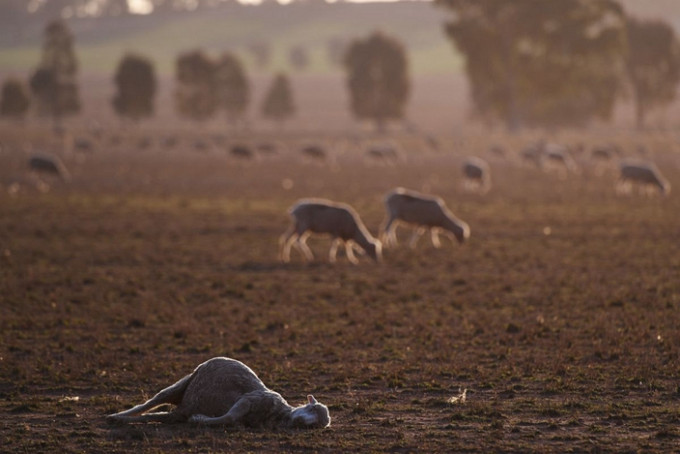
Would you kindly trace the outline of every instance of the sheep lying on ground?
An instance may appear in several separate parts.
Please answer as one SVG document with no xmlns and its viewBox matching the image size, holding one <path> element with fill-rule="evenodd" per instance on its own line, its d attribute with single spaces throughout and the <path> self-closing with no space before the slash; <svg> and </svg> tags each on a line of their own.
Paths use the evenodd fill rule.
<svg viewBox="0 0 680 454">
<path fill-rule="evenodd" d="M 485 193 L 489 191 L 491 187 L 491 183 L 490 168 L 487 162 L 480 158 L 476 157 L 468 157 L 464 163 L 462 168 L 464 179 L 464 187 L 469 190 L 478 190 L 482 193 Z"/>
<path fill-rule="evenodd" d="M 441 245 L 438 236 L 438 232 L 451 233 L 462 244 L 470 235 L 470 229 L 467 223 L 455 217 L 445 205 L 443 200 L 438 197 L 427 196 L 414 191 L 407 190 L 403 188 L 397 188 L 386 195 L 385 202 L 387 213 L 387 218 L 384 224 L 382 238 L 385 245 L 397 245 L 396 228 L 398 223 L 412 224 L 416 228 L 410 241 L 411 248 L 415 247 L 417 241 L 426 230 L 430 230 L 432 243 L 438 249 Z"/>
<path fill-rule="evenodd" d="M 107 416 L 107 420 L 116 423 L 155 422 L 165 423 L 190 422 L 213 425 L 217 425 L 277 428 L 322 428 L 330 425 L 330 416 L 326 406 L 317 402 L 312 395 L 308 395 L 308 404 L 293 408 L 277 393 L 267 388 L 250 368 L 237 360 L 223 357 L 217 357 L 200 364 L 192 373 L 171 386 L 162 390 L 151 399 L 128 410 Z M 169 412 L 145 413 L 162 404 L 175 404 L 176 408 Z"/>
<path fill-rule="evenodd" d="M 647 193 L 651 189 L 656 189 L 663 195 L 668 195 L 671 189 L 671 185 L 662 175 L 654 163 L 650 162 L 634 160 L 626 160 L 621 162 L 620 167 L 620 175 L 617 184 L 617 192 L 624 193 L 631 193 L 633 186 L 638 186 Z"/>
<path fill-rule="evenodd" d="M 299 201 L 289 209 L 293 222 L 289 228 L 280 238 L 279 258 L 284 262 L 290 262 L 290 249 L 294 244 L 307 260 L 313 260 L 313 254 L 305 242 L 312 233 L 331 235 L 333 240 L 329 254 L 329 262 L 335 262 L 337 250 L 340 244 L 344 243 L 347 257 L 351 263 L 357 264 L 358 260 L 354 254 L 355 245 L 362 249 L 372 258 L 377 261 L 381 261 L 381 242 L 373 238 L 354 209 L 348 205 L 321 199 L 307 199 Z"/>
</svg>

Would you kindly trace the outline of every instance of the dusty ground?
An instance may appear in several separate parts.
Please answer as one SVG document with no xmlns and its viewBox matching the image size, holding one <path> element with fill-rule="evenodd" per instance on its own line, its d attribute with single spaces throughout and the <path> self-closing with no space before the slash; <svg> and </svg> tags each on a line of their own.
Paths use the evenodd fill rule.
<svg viewBox="0 0 680 454">
<path fill-rule="evenodd" d="M 230 157 L 219 144 L 197 153 L 188 136 L 180 136 L 177 148 L 138 150 L 135 137 L 99 138 L 93 153 L 62 154 L 74 177 L 69 186 L 47 179 L 50 189 L 42 194 L 24 171 L 24 133 L 4 130 L 0 177 L 0 442 L 5 452 L 239 452 L 243 451 L 372 452 L 673 452 L 680 442 L 680 196 L 680 170 L 675 138 L 663 136 L 614 137 L 630 155 L 643 143 L 676 189 L 669 197 L 616 196 L 611 172 L 598 177 L 584 153 L 582 173 L 564 178 L 517 163 L 520 140 L 508 147 L 508 158 L 495 158 L 485 151 L 498 137 L 442 138 L 439 150 L 427 149 L 421 139 L 400 137 L 406 158 L 395 165 L 366 162 L 351 140 L 334 141 L 328 161 L 318 164 L 302 160 L 296 148 L 304 139 L 289 137 L 282 142 L 289 149 L 247 164 Z M 277 240 L 288 224 L 286 208 L 301 196 L 322 196 L 353 204 L 374 234 L 383 218 L 383 193 L 399 185 L 438 194 L 473 228 L 470 242 L 462 246 L 448 242 L 438 251 L 424 237 L 415 252 L 404 246 L 386 251 L 384 263 L 326 264 L 327 239 L 309 240 L 319 260 L 305 265 L 297 254 L 290 265 L 276 262 Z M 270 432 L 176 425 L 109 426 L 103 416 L 138 403 L 191 371 L 198 363 L 224 354 L 249 364 L 266 383 L 296 405 L 310 392 L 331 408 L 332 427 L 318 431 Z M 495 188 L 483 196 L 462 191 L 459 165 L 465 154 L 484 155 L 491 163 Z M 54 139 L 34 133 L 30 139 L 47 145 Z M 465 403 L 447 402 L 467 388 Z M 240 140 L 255 144 L 266 139 L 251 135 Z M 588 147 L 606 138 L 585 138 Z"/>
</svg>

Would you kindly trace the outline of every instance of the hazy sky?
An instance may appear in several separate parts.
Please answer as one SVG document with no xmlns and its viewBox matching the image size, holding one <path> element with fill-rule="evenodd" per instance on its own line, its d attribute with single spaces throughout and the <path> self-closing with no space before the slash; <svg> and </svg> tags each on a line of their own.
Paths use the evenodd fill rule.
<svg viewBox="0 0 680 454">
<path fill-rule="evenodd" d="M 135 14 L 148 14 L 153 11 L 152 0 L 128 0 L 130 11 Z M 357 3 L 370 2 L 394 2 L 400 0 L 342 0 L 344 1 Z M 246 4 L 260 4 L 262 0 L 237 0 L 241 3 Z M 276 0 L 281 4 L 286 4 L 291 3 L 292 0 Z M 187 5 L 190 8 L 192 0 L 185 0 Z M 325 0 L 329 3 L 334 3 L 339 0 Z"/>
</svg>

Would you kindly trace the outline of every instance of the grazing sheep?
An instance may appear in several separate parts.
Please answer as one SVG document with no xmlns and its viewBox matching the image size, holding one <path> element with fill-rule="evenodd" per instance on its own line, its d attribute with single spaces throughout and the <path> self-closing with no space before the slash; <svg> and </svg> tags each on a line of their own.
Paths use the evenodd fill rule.
<svg viewBox="0 0 680 454">
<path fill-rule="evenodd" d="M 30 170 L 40 174 L 57 176 L 66 182 L 70 180 L 70 175 L 63 163 L 57 156 L 49 155 L 34 155 L 29 158 L 28 165 Z"/>
<path fill-rule="evenodd" d="M 164 423 L 191 422 L 210 425 L 216 425 L 276 428 L 323 428 L 330 426 L 330 418 L 327 406 L 317 402 L 312 395 L 308 395 L 308 404 L 293 408 L 277 393 L 267 388 L 264 384 L 248 366 L 236 360 L 224 357 L 215 357 L 201 364 L 191 373 L 169 387 L 164 389 L 149 400 L 128 410 L 107 416 L 107 421 L 117 423 L 156 422 Z M 170 412 L 145 413 L 162 404 L 173 404 L 177 406 Z"/>
<path fill-rule="evenodd" d="M 195 151 L 200 152 L 208 152 L 210 148 L 210 146 L 208 142 L 200 138 L 197 138 L 194 142 L 193 147 Z"/>
<path fill-rule="evenodd" d="M 303 254 L 306 260 L 313 260 L 313 255 L 306 242 L 310 234 L 327 234 L 334 238 L 329 253 L 329 259 L 331 263 L 335 262 L 337 250 L 340 244 L 344 242 L 347 258 L 351 263 L 357 264 L 358 260 L 354 254 L 355 245 L 363 250 L 372 258 L 377 261 L 381 261 L 381 242 L 373 238 L 354 209 L 348 205 L 334 202 L 323 199 L 304 199 L 299 201 L 288 210 L 293 222 L 289 228 L 280 238 L 279 258 L 284 262 L 290 262 L 290 250 L 293 245 Z"/>
<path fill-rule="evenodd" d="M 491 187 L 491 183 L 490 168 L 487 162 L 477 157 L 468 157 L 464 163 L 462 168 L 464 179 L 464 187 L 469 190 L 478 190 L 482 193 L 485 193 L 489 191 Z"/>
<path fill-rule="evenodd" d="M 268 142 L 266 143 L 262 143 L 257 146 L 257 150 L 260 154 L 265 155 L 277 155 L 281 146 L 274 143 L 270 143 Z"/>
<path fill-rule="evenodd" d="M 94 150 L 94 144 L 89 139 L 85 138 L 77 138 L 74 142 L 74 151 L 82 153 L 92 153 Z"/>
<path fill-rule="evenodd" d="M 543 165 L 545 169 L 554 169 L 561 173 L 565 177 L 567 172 L 578 172 L 578 167 L 567 148 L 561 145 L 550 143 L 543 146 Z"/>
<path fill-rule="evenodd" d="M 153 142 L 152 138 L 147 136 L 143 136 L 138 139 L 138 144 L 137 142 L 138 149 L 142 150 L 146 150 L 150 148 L 153 144 Z"/>
<path fill-rule="evenodd" d="M 323 161 L 326 159 L 327 155 L 326 151 L 322 147 L 318 145 L 309 145 L 302 148 L 301 151 L 304 156 L 313 160 L 319 161 Z"/>
<path fill-rule="evenodd" d="M 255 158 L 255 155 L 251 148 L 245 145 L 238 144 L 231 147 L 230 152 L 231 156 L 238 159 L 247 160 L 251 160 Z"/>
<path fill-rule="evenodd" d="M 621 161 L 620 168 L 620 175 L 617 184 L 617 192 L 622 193 L 630 193 L 636 184 L 643 192 L 648 193 L 654 189 L 658 190 L 661 195 L 669 195 L 671 188 L 670 183 L 663 177 L 654 163 L 646 161 L 630 160 Z"/>
<path fill-rule="evenodd" d="M 175 136 L 167 136 L 162 140 L 162 144 L 163 148 L 165 148 L 170 149 L 175 147 L 178 143 L 178 138 Z"/>
<path fill-rule="evenodd" d="M 461 245 L 470 235 L 470 229 L 467 223 L 455 217 L 447 207 L 441 198 L 425 195 L 402 188 L 398 188 L 386 194 L 385 201 L 387 212 L 387 218 L 383 228 L 382 238 L 385 245 L 397 245 L 396 228 L 398 223 L 406 223 L 416 227 L 409 244 L 413 249 L 418 239 L 428 228 L 430 231 L 432 244 L 438 249 L 441 245 L 438 236 L 440 232 L 453 234 Z"/>
<path fill-rule="evenodd" d="M 532 166 L 539 168 L 541 167 L 541 157 L 542 143 L 527 146 L 521 151 L 520 155 L 523 162 Z"/>
<path fill-rule="evenodd" d="M 388 165 L 395 164 L 399 159 L 399 154 L 395 145 L 389 144 L 377 144 L 370 147 L 366 150 L 366 156 L 377 162 Z"/>
<path fill-rule="evenodd" d="M 506 150 L 503 146 L 495 144 L 489 147 L 489 153 L 494 156 L 498 158 L 505 158 L 506 154 L 507 154 Z"/>
</svg>

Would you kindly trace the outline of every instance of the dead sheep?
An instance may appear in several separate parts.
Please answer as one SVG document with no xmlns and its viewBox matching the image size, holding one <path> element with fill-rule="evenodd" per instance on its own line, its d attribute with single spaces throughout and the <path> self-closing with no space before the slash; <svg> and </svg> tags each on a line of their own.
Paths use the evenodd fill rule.
<svg viewBox="0 0 680 454">
<path fill-rule="evenodd" d="M 234 359 L 223 357 L 215 357 L 201 364 L 191 373 L 169 387 L 164 389 L 149 400 L 128 410 L 107 416 L 107 421 L 114 423 L 143 423 L 150 422 L 169 423 L 190 422 L 211 425 L 240 426 L 277 429 L 296 428 L 324 428 L 330 425 L 330 418 L 328 408 L 317 401 L 312 395 L 307 395 L 308 403 L 294 408 L 286 402 L 281 395 L 267 388 L 254 372 L 245 364 Z M 170 412 L 146 413 L 163 404 L 173 404 L 177 406 Z"/>
<path fill-rule="evenodd" d="M 397 245 L 396 227 L 399 223 L 403 223 L 414 226 L 415 230 L 410 241 L 410 246 L 414 248 L 419 238 L 426 230 L 430 230 L 432 244 L 437 248 L 442 247 L 438 236 L 440 232 L 451 234 L 462 244 L 470 237 L 470 229 L 468 224 L 454 216 L 440 197 L 430 196 L 402 188 L 398 188 L 386 194 L 385 201 L 387 217 L 382 230 L 382 239 L 385 245 Z"/>
<path fill-rule="evenodd" d="M 328 258 L 331 263 L 335 262 L 337 250 L 340 244 L 344 244 L 348 260 L 353 264 L 357 264 L 358 260 L 354 254 L 354 248 L 358 247 L 376 261 L 381 261 L 381 242 L 373 237 L 363 223 L 355 210 L 347 204 L 338 203 L 323 199 L 302 199 L 295 204 L 288 210 L 293 222 L 285 233 L 280 238 L 279 245 L 279 257 L 282 262 L 290 262 L 290 250 L 293 245 L 302 253 L 306 260 L 313 261 L 313 255 L 306 242 L 310 234 L 323 234 L 330 235 L 333 239 Z"/>
<path fill-rule="evenodd" d="M 630 193 L 634 186 L 638 186 L 642 192 L 648 193 L 652 190 L 656 190 L 663 195 L 668 195 L 671 189 L 671 185 L 662 175 L 656 166 L 653 162 L 634 160 L 625 160 L 620 163 L 620 174 L 617 183 L 617 192 L 622 193 Z"/>
</svg>

